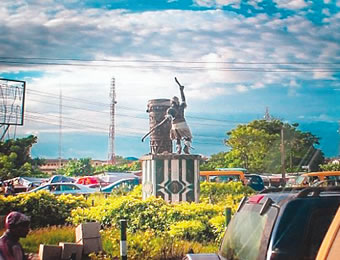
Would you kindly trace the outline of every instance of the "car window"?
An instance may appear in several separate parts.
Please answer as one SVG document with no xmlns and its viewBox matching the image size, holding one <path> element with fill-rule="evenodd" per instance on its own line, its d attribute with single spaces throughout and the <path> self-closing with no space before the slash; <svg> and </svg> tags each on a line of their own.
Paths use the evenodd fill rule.
<svg viewBox="0 0 340 260">
<path fill-rule="evenodd" d="M 220 248 L 220 255 L 227 259 L 240 260 L 257 260 L 264 248 L 267 248 L 269 235 L 272 229 L 274 221 L 278 212 L 277 208 L 271 207 L 268 212 L 262 215 L 259 213 L 262 203 L 257 205 L 245 205 L 232 219 L 227 229 Z"/>
<path fill-rule="evenodd" d="M 55 191 L 60 191 L 60 185 L 49 185 L 48 189 L 52 192 Z"/>
<path fill-rule="evenodd" d="M 79 190 L 81 189 L 74 185 L 61 185 L 61 191 L 66 191 L 75 190 Z"/>
<path fill-rule="evenodd" d="M 299 176 L 296 178 L 296 182 L 295 183 L 299 185 L 302 185 L 307 178 L 306 176 Z"/>
<path fill-rule="evenodd" d="M 327 231 L 330 224 L 334 218 L 335 212 L 334 208 L 324 208 L 322 209 L 316 209 L 311 213 L 310 220 L 309 224 L 307 228 L 306 245 L 304 252 L 304 259 L 311 259 L 309 260 L 315 259 L 316 256 L 323 239 Z"/>
<path fill-rule="evenodd" d="M 200 182 L 202 182 L 206 181 L 206 176 L 200 176 Z"/>
<path fill-rule="evenodd" d="M 214 182 L 223 183 L 231 181 L 240 181 L 240 176 L 238 175 L 222 176 L 224 175 L 213 175 L 209 176 L 209 182 Z"/>
</svg>

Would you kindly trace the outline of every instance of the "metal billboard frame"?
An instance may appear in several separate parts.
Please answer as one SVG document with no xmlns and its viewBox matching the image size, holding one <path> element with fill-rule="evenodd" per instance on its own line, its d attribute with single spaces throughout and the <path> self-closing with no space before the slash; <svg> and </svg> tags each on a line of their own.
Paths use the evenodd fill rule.
<svg viewBox="0 0 340 260">
<path fill-rule="evenodd" d="M 4 78 L 0 78 L 0 126 L 6 125 L 8 129 L 10 125 L 22 126 L 24 123 L 24 111 L 25 101 L 26 81 L 16 80 Z M 7 107 L 10 107 L 9 115 L 7 115 Z M 14 122 L 12 119 L 12 113 L 14 113 Z M 6 101 L 13 102 L 8 105 Z M 6 94 L 3 90 L 4 86 L 5 88 Z M 5 81 L 7 83 L 1 83 Z"/>
</svg>

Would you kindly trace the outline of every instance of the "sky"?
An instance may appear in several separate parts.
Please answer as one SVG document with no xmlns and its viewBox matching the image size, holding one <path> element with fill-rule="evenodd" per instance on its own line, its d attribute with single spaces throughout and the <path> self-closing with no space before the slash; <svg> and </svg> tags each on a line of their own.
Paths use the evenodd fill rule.
<svg viewBox="0 0 340 260">
<path fill-rule="evenodd" d="M 174 76 L 185 86 L 184 90 L 187 102 L 186 119 L 193 135 L 192 153 L 207 156 L 229 150 L 224 144 L 226 133 L 240 124 L 246 124 L 256 119 L 263 119 L 267 107 L 271 116 L 289 123 L 299 123 L 299 130 L 309 131 L 320 138 L 320 148 L 328 158 L 340 154 L 339 120 L 340 114 L 340 1 L 330 0 L 271 0 L 267 1 L 255 0 L 101 0 L 0 0 L 0 78 L 12 79 L 26 82 L 23 126 L 11 126 L 5 138 L 24 137 L 31 134 L 38 136 L 38 142 L 32 148 L 32 157 L 51 158 L 87 158 L 107 160 L 109 151 L 110 101 L 111 82 L 114 77 L 116 90 L 114 151 L 116 155 L 140 157 L 150 152 L 149 141 L 141 142 L 141 138 L 149 129 L 149 116 L 146 110 L 149 99 L 169 98 L 180 95 Z"/>
</svg>

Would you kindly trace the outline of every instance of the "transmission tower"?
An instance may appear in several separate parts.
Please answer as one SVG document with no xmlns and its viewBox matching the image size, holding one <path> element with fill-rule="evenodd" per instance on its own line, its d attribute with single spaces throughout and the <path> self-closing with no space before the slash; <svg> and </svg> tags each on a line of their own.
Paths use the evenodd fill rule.
<svg viewBox="0 0 340 260">
<path fill-rule="evenodd" d="M 264 114 L 264 119 L 267 121 L 271 121 L 272 119 L 272 118 L 269 113 L 269 109 L 270 108 L 266 107 L 265 116 Z"/>
<path fill-rule="evenodd" d="M 110 107 L 110 119 L 111 121 L 109 129 L 109 143 L 108 160 L 108 164 L 115 164 L 115 154 L 114 150 L 115 134 L 115 106 L 117 102 L 116 101 L 115 82 L 115 78 L 112 78 L 110 92 L 110 102 L 111 100 Z"/>
</svg>

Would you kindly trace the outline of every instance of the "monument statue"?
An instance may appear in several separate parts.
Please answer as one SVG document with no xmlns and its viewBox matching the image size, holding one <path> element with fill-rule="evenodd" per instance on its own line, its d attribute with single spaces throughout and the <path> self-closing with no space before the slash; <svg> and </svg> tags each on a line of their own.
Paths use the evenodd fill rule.
<svg viewBox="0 0 340 260">
<path fill-rule="evenodd" d="M 178 81 L 175 76 L 175 82 L 179 85 L 181 97 L 181 103 L 176 95 L 171 99 L 170 106 L 167 110 L 164 119 L 159 123 L 150 129 L 148 133 L 143 136 L 142 143 L 146 137 L 158 128 L 167 123 L 171 120 L 170 139 L 172 140 L 176 140 L 176 152 L 180 155 L 182 151 L 182 147 L 181 142 L 183 141 L 184 145 L 183 152 L 186 154 L 190 154 L 192 135 L 190 129 L 187 124 L 184 115 L 184 110 L 187 106 L 184 93 L 184 87 Z"/>
<path fill-rule="evenodd" d="M 153 99 L 148 101 L 146 113 L 149 113 L 149 132 L 142 137 L 142 142 L 150 134 L 150 148 L 151 152 L 141 157 L 142 167 L 142 197 L 145 199 L 151 196 L 162 197 L 165 201 L 177 203 L 182 201 L 193 202 L 199 202 L 200 182 L 200 177 L 199 170 L 201 155 L 190 154 L 192 135 L 190 130 L 185 120 L 184 111 L 187 106 L 184 93 L 184 89 L 175 76 L 175 82 L 179 85 L 180 93 L 180 98 L 175 96 L 171 99 Z M 173 153 L 173 146 L 175 140 L 176 142 L 176 152 Z"/>
</svg>

